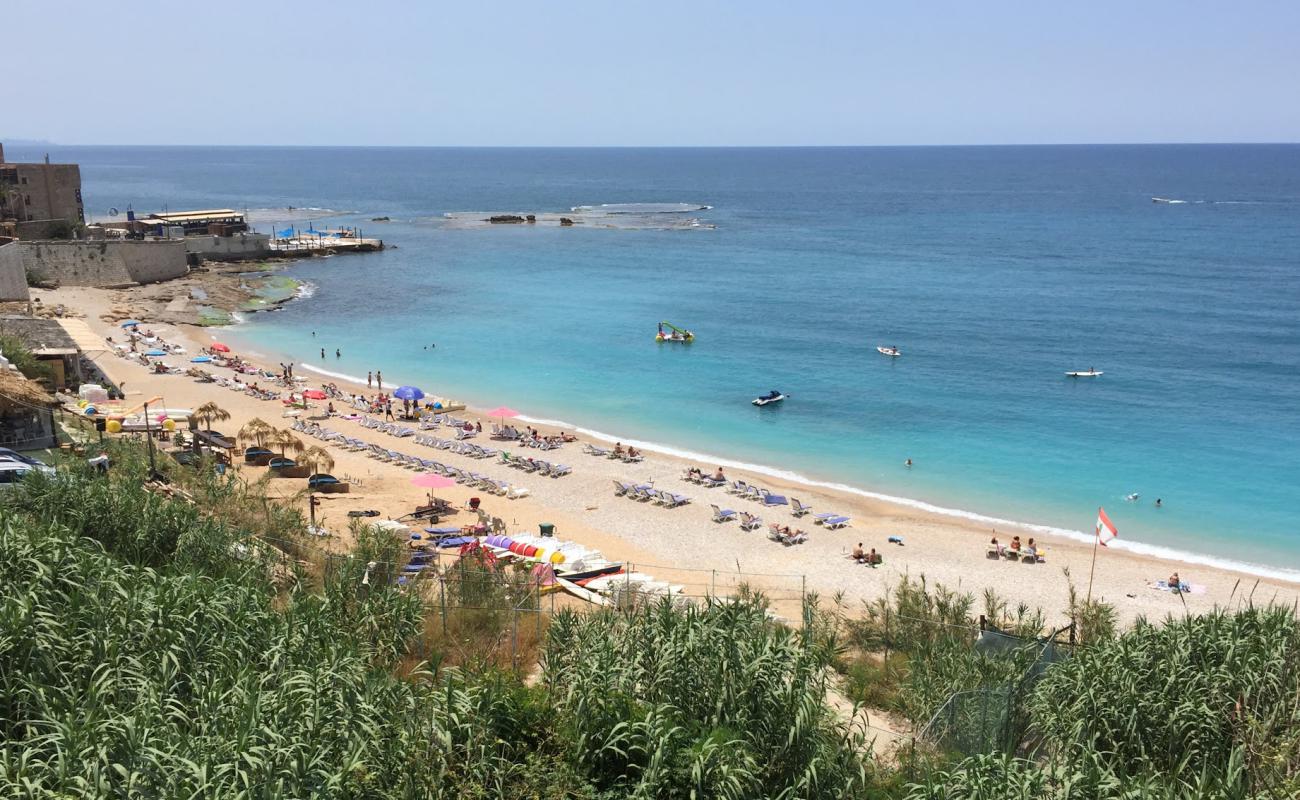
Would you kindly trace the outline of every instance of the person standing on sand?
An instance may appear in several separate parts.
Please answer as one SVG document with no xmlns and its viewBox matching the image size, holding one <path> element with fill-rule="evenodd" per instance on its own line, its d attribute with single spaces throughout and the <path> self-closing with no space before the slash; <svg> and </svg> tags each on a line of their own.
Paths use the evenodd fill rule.
<svg viewBox="0 0 1300 800">
<path fill-rule="evenodd" d="M 373 373 L 368 371 L 367 378 L 367 383 L 368 389 L 373 387 Z"/>
</svg>

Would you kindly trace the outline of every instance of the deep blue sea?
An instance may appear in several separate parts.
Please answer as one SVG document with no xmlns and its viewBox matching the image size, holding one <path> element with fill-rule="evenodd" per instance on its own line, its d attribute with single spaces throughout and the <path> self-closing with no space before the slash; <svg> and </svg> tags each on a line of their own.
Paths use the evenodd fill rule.
<svg viewBox="0 0 1300 800">
<path fill-rule="evenodd" d="M 1086 532 L 1104 505 L 1124 540 L 1277 568 L 1300 569 L 1300 145 L 753 149 L 51 148 L 54 159 L 81 162 L 88 212 L 223 207 L 249 209 L 256 226 L 309 226 L 307 207 L 345 212 L 311 225 L 356 225 L 398 247 L 381 253 L 314 260 L 290 267 L 315 293 L 278 312 L 256 316 L 229 337 L 341 373 L 364 377 L 368 369 L 476 404 L 513 406 L 531 417 L 563 420 L 616 435 L 968 512 Z M 709 210 L 594 218 L 572 227 L 465 225 L 491 212 L 564 212 L 581 205 L 683 203 Z M 691 328 L 699 338 L 689 346 L 654 343 L 660 319 Z M 780 408 L 754 409 L 748 400 L 773 387 L 791 395 Z M 1071 380 L 1062 373 L 1093 366 L 1106 374 L 1094 380 Z M 881 343 L 902 348 L 897 360 L 876 353 Z M 10 156 L 40 156 L 29 148 L 10 147 Z"/>
</svg>

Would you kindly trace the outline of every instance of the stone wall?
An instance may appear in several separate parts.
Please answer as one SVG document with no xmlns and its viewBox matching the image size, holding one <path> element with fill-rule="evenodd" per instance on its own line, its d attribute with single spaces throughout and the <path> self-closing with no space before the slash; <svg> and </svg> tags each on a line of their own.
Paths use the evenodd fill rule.
<svg viewBox="0 0 1300 800">
<path fill-rule="evenodd" d="M 21 245 L 17 242 L 12 242 L 5 244 L 0 244 L 0 301 L 28 301 L 30 297 L 27 284 Z"/>
<path fill-rule="evenodd" d="M 241 233 L 230 236 L 189 236 L 184 239 L 187 252 L 198 255 L 202 260 L 223 261 L 249 260 L 264 258 L 270 255 L 269 234 Z"/>
<path fill-rule="evenodd" d="M 109 288 L 156 282 L 184 276 L 188 271 L 184 241 L 21 241 L 25 269 L 38 281 L 63 285 Z"/>
</svg>

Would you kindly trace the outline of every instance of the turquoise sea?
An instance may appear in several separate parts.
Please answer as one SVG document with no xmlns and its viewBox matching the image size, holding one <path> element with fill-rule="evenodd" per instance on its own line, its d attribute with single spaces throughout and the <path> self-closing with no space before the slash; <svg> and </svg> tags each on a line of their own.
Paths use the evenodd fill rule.
<svg viewBox="0 0 1300 800">
<path fill-rule="evenodd" d="M 1247 563 L 1262 573 L 1300 570 L 1300 145 L 750 149 L 51 148 L 53 159 L 81 162 L 88 211 L 245 207 L 260 227 L 356 225 L 398 247 L 381 253 L 313 260 L 291 268 L 314 292 L 279 312 L 255 316 L 228 337 L 265 352 L 291 354 L 307 365 L 363 378 L 368 370 L 481 405 L 509 404 L 527 414 L 703 455 L 700 460 L 743 462 L 963 512 L 1088 532 L 1102 504 L 1127 543 Z M 683 204 L 689 211 L 641 205 L 580 211 L 575 227 L 474 225 L 490 212 L 542 213 L 600 204 Z M 658 320 L 690 327 L 699 339 L 688 347 L 652 341 Z M 781 408 L 754 409 L 748 400 L 774 387 L 792 396 Z M 1102 378 L 1072 381 L 1062 373 L 1096 366 Z M 876 353 L 881 343 L 902 348 L 897 360 Z M 10 147 L 10 157 L 41 155 Z"/>
</svg>

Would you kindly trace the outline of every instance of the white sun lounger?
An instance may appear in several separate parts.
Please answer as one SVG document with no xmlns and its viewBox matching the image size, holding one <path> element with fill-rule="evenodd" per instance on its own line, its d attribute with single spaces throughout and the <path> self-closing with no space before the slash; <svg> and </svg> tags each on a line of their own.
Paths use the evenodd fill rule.
<svg viewBox="0 0 1300 800">
<path fill-rule="evenodd" d="M 713 521 L 720 523 L 730 521 L 736 519 L 737 514 L 734 510 L 726 509 L 722 509 L 716 505 L 710 505 L 713 513 Z"/>
</svg>

